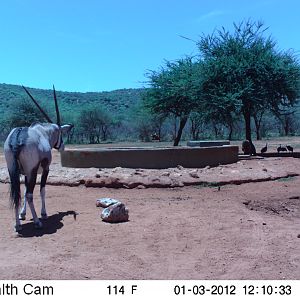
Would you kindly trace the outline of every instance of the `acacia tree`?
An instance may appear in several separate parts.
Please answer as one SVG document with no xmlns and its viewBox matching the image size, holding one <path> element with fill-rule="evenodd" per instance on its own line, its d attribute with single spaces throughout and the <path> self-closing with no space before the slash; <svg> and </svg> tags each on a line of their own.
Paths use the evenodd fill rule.
<svg viewBox="0 0 300 300">
<path fill-rule="evenodd" d="M 191 136 L 193 140 L 199 140 L 201 131 L 202 131 L 205 123 L 206 123 L 205 116 L 199 112 L 192 112 L 190 116 L 190 128 Z"/>
<path fill-rule="evenodd" d="M 107 138 L 107 133 L 112 121 L 110 117 L 106 111 L 98 109 L 97 107 L 91 107 L 81 111 L 79 117 L 79 126 L 80 130 L 84 135 L 88 137 L 89 143 L 93 144 L 94 143 L 100 143 L 101 138 L 104 142 Z"/>
<path fill-rule="evenodd" d="M 145 106 L 151 111 L 156 114 L 171 115 L 179 119 L 179 124 L 176 135 L 174 139 L 174 147 L 179 144 L 182 134 L 184 128 L 191 112 L 196 106 L 199 96 L 197 92 L 197 88 L 199 80 L 199 76 L 197 76 L 197 63 L 195 63 L 191 57 L 186 57 L 186 58 L 178 60 L 174 62 L 167 61 L 166 66 L 159 71 L 151 71 L 148 75 L 150 82 L 150 89 L 148 89 L 144 98 Z"/>
<path fill-rule="evenodd" d="M 157 134 L 161 139 L 163 135 L 163 126 L 167 115 L 162 114 L 154 113 L 150 111 L 144 106 L 142 102 L 131 110 L 130 119 L 134 121 L 133 128 L 134 126 L 134 131 L 138 134 L 138 138 L 142 141 L 147 142 L 151 142 L 153 134 Z"/>
<path fill-rule="evenodd" d="M 276 111 L 280 111 L 282 107 L 289 107 L 295 104 L 299 95 L 300 68 L 296 56 L 291 52 L 286 52 L 275 50 L 276 43 L 269 37 L 264 36 L 266 29 L 262 22 L 253 22 L 249 21 L 238 24 L 234 24 L 234 32 L 232 33 L 225 29 L 219 30 L 210 35 L 201 37 L 198 43 L 198 45 L 203 63 L 203 96 L 207 105 L 210 110 L 220 112 L 220 117 L 227 112 L 231 114 L 242 114 L 245 122 L 245 136 L 252 144 L 251 131 L 251 118 L 258 114 L 256 113 L 265 109 Z"/>
<path fill-rule="evenodd" d="M 261 132 L 260 134 L 261 128 L 263 117 L 266 111 L 266 109 L 262 109 L 260 110 L 255 110 L 253 113 L 254 125 L 255 123 L 256 138 L 257 140 L 261 140 Z"/>
<path fill-rule="evenodd" d="M 282 126 L 283 133 L 286 137 L 287 136 L 294 133 L 295 130 L 293 125 L 295 124 L 296 114 L 295 116 L 296 111 L 294 110 L 286 110 L 282 113 L 275 113 L 275 116 Z"/>
<path fill-rule="evenodd" d="M 42 122 L 46 121 L 43 115 L 32 102 L 22 99 L 20 99 L 14 103 L 14 106 L 10 108 L 8 122 L 9 128 L 25 126 L 29 126 L 33 123 L 38 121 Z M 47 113 L 48 115 L 47 109 L 43 108 Z"/>
</svg>

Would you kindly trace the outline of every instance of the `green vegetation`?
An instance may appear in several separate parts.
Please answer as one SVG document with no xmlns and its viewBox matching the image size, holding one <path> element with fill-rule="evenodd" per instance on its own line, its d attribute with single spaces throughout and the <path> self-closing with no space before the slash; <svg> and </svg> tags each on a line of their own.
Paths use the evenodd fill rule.
<svg viewBox="0 0 300 300">
<path fill-rule="evenodd" d="M 63 123 L 70 123 L 75 124 L 74 130 L 69 137 L 69 142 L 80 143 L 89 143 L 105 141 L 108 139 L 116 139 L 125 140 L 127 137 L 122 130 L 118 137 L 118 130 L 121 123 L 123 127 L 126 124 L 131 123 L 131 111 L 141 100 L 142 89 L 125 89 L 108 92 L 93 92 L 85 93 L 57 91 L 57 96 L 59 103 Z M 45 122 L 42 116 L 31 101 L 21 86 L 6 84 L 0 84 L 0 126 L 1 130 L 0 137 L 0 142 L 4 140 L 11 129 L 18 126 L 27 126 L 35 121 Z M 28 88 L 34 97 L 47 112 L 52 120 L 56 120 L 52 89 L 47 90 Z M 88 112 L 92 115 L 84 117 L 84 114 Z M 92 118 L 88 127 L 88 118 Z M 96 125 L 91 123 L 97 123 L 98 120 L 100 123 Z M 89 131 L 93 127 L 93 133 Z M 90 112 L 95 110 L 95 114 Z"/>
<path fill-rule="evenodd" d="M 201 38 L 198 44 L 202 56 L 204 80 L 203 89 L 202 93 L 206 99 L 205 103 L 207 103 L 206 110 L 211 111 L 223 118 L 224 123 L 233 124 L 236 115 L 242 115 L 245 123 L 245 138 L 251 142 L 252 138 L 251 131 L 251 116 L 257 121 L 263 113 L 268 110 L 278 115 L 288 109 L 294 106 L 300 95 L 299 85 L 300 79 L 300 67 L 295 56 L 292 52 L 279 52 L 276 48 L 276 43 L 269 37 L 264 37 L 263 33 L 266 30 L 262 23 L 243 22 L 238 25 L 234 24 L 235 29 L 232 34 L 224 28 L 211 35 Z"/>
<path fill-rule="evenodd" d="M 166 67 L 158 72 L 153 71 L 148 75 L 151 82 L 151 87 L 147 92 L 145 99 L 145 106 L 155 114 L 174 115 L 172 116 L 179 119 L 179 126 L 174 141 L 174 146 L 178 146 L 184 128 L 192 111 L 197 109 L 198 103 L 201 98 L 198 94 L 198 85 L 199 81 L 198 74 L 199 69 L 197 63 L 193 62 L 193 58 L 187 57 L 187 58 L 179 60 L 175 62 L 167 62 Z"/>
<path fill-rule="evenodd" d="M 242 116 L 244 120 L 245 130 L 245 138 L 252 142 L 251 118 L 255 121 L 257 135 L 260 139 L 260 130 L 263 114 L 269 111 L 279 119 L 283 116 L 287 117 L 300 96 L 300 66 L 295 55 L 292 51 L 285 52 L 276 50 L 276 43 L 269 37 L 264 36 L 265 28 L 261 22 L 242 22 L 238 25 L 234 24 L 234 32 L 232 33 L 224 28 L 209 35 L 203 35 L 197 44 L 199 48 L 200 55 L 198 59 L 188 58 L 176 61 L 175 63 L 167 62 L 166 67 L 157 72 L 150 73 L 149 77 L 151 86 L 146 97 L 146 104 L 154 112 L 173 114 L 179 118 L 179 126 L 178 133 L 174 141 L 174 145 L 178 145 L 182 131 L 191 113 L 194 112 L 215 124 L 222 124 L 228 127 L 231 139 L 234 125 Z"/>
<path fill-rule="evenodd" d="M 62 118 L 62 122 L 75 124 L 74 129 L 68 137 L 68 143 L 96 143 L 116 141 L 151 141 L 151 137 L 155 132 L 162 141 L 172 141 L 175 146 L 179 144 L 180 140 L 220 138 L 253 140 L 254 136 L 258 139 L 283 135 L 300 135 L 300 107 L 298 102 L 300 95 L 300 65 L 298 59 L 293 51 L 279 51 L 273 39 L 265 35 L 266 29 L 262 23 L 249 21 L 235 24 L 233 32 L 224 28 L 209 35 L 202 35 L 197 43 L 199 55 L 166 62 L 158 71 L 151 71 L 147 74 L 149 87 L 141 89 L 127 89 L 108 92 L 93 92 L 85 93 L 57 91 Z M 21 86 L 5 84 L 0 84 L 0 142 L 4 141 L 11 128 L 19 126 L 27 126 L 35 121 L 43 121 L 43 118 L 32 103 Z M 49 114 L 51 119 L 55 119 L 55 113 L 52 90 L 45 90 L 30 88 L 32 94 Z"/>
</svg>

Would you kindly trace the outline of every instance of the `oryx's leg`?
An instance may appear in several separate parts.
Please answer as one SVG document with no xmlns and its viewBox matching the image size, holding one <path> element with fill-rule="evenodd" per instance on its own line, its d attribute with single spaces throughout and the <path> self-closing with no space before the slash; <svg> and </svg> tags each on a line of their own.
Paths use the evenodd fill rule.
<svg viewBox="0 0 300 300">
<path fill-rule="evenodd" d="M 24 202 L 21 210 L 19 215 L 19 219 L 21 220 L 25 220 L 26 218 L 26 202 L 27 204 L 26 197 L 26 192 L 27 188 L 26 190 L 27 182 L 27 176 L 25 176 L 25 185 L 24 198 Z"/>
<path fill-rule="evenodd" d="M 41 215 L 42 219 L 47 219 L 47 216 L 45 204 L 45 187 L 49 171 L 49 168 L 45 169 L 43 169 L 42 176 L 41 176 L 40 193 L 42 206 L 41 209 Z"/>
<path fill-rule="evenodd" d="M 36 183 L 37 173 L 38 168 L 34 168 L 36 169 L 33 169 L 30 176 L 27 181 L 26 189 L 25 200 L 28 204 L 30 208 L 35 226 L 37 228 L 42 228 L 42 224 L 38 217 L 37 216 L 34 206 L 33 201 L 33 194 L 34 188 Z"/>
<path fill-rule="evenodd" d="M 26 195 L 26 201 L 27 201 L 31 211 L 34 223 L 36 228 L 42 228 L 42 224 L 38 217 L 37 216 L 34 206 L 33 201 L 33 194 L 29 192 L 27 192 Z"/>
<path fill-rule="evenodd" d="M 19 217 L 19 213 L 18 208 L 15 208 L 16 223 L 15 227 L 15 231 L 19 233 L 22 229 L 22 227 Z"/>
</svg>

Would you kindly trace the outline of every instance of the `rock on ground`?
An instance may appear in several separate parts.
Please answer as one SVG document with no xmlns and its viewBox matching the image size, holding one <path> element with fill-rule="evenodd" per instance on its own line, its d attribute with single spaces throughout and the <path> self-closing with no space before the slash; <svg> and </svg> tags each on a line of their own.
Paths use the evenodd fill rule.
<svg viewBox="0 0 300 300">
<path fill-rule="evenodd" d="M 115 204 L 110 206 L 104 209 L 101 214 L 101 217 L 103 221 L 111 223 L 125 222 L 128 221 L 129 217 L 128 208 L 122 203 L 117 203 Z"/>
<path fill-rule="evenodd" d="M 106 208 L 112 205 L 119 203 L 120 201 L 110 198 L 101 198 L 96 200 L 96 206 L 99 207 Z"/>
<path fill-rule="evenodd" d="M 93 168 L 80 169 L 76 168 L 65 168 L 61 166 L 56 156 L 50 167 L 50 169 L 47 185 L 52 185 L 77 186 L 82 185 L 89 187 L 124 188 L 128 189 L 139 188 L 172 188 L 193 185 L 212 184 L 216 185 L 235 184 L 240 184 L 248 182 L 267 181 L 271 181 L 280 178 L 295 176 L 300 175 L 300 160 L 297 158 L 281 158 L 277 157 L 273 158 L 262 158 L 252 157 L 248 160 L 241 160 L 236 163 L 227 165 L 221 165 L 216 167 L 196 168 L 183 168 L 181 165 L 174 168 L 163 169 L 159 170 L 155 169 L 134 169 L 117 167 L 112 169 L 106 168 L 101 169 Z M 0 157 L 0 183 L 9 183 L 9 178 L 6 165 L 3 158 Z M 40 174 L 37 179 L 37 183 L 40 184 Z M 22 182 L 24 181 L 22 175 Z"/>
</svg>

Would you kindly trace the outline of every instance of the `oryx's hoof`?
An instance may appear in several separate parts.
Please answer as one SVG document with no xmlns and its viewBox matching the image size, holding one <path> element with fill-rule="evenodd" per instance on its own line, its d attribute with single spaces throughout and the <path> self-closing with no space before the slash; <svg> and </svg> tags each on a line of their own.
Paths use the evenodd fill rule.
<svg viewBox="0 0 300 300">
<path fill-rule="evenodd" d="M 15 225 L 15 232 L 20 233 L 22 230 L 22 225 L 18 224 L 20 225 Z"/>
<path fill-rule="evenodd" d="M 34 223 L 34 225 L 36 229 L 42 229 L 43 227 L 43 226 L 42 222 L 38 221 L 37 223 Z"/>
<path fill-rule="evenodd" d="M 48 217 L 46 213 L 42 213 L 41 216 L 42 219 L 45 220 L 48 218 Z"/>
<path fill-rule="evenodd" d="M 19 220 L 25 220 L 26 218 L 26 214 L 19 214 Z"/>
</svg>

